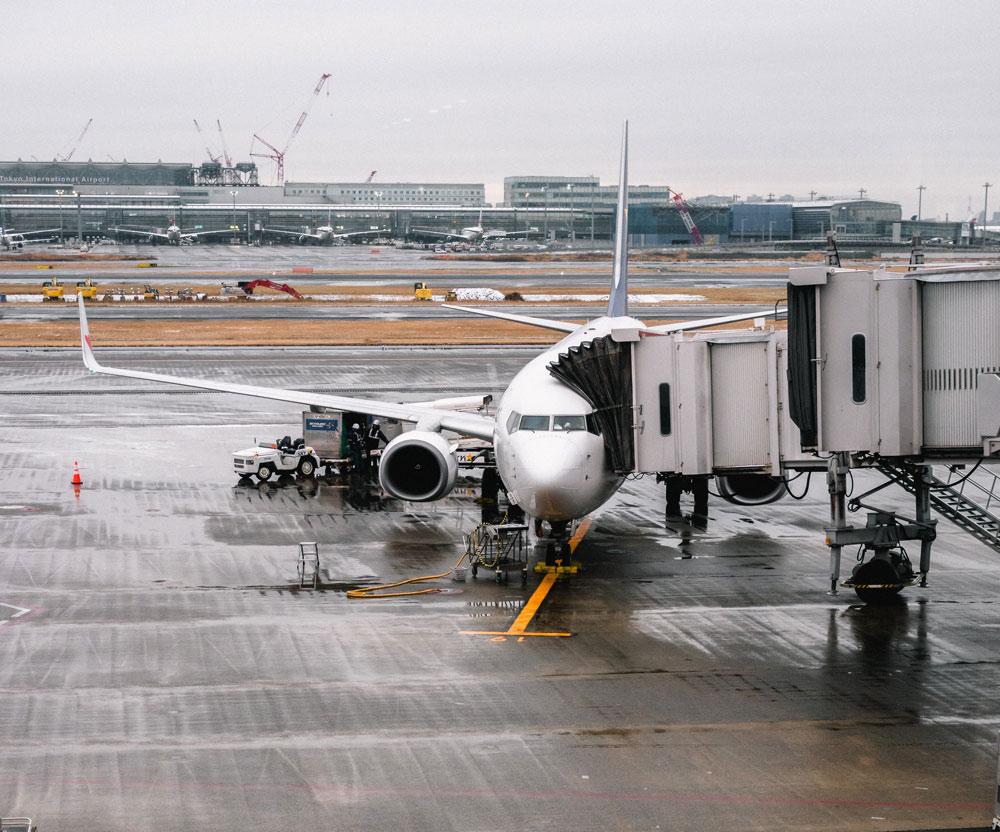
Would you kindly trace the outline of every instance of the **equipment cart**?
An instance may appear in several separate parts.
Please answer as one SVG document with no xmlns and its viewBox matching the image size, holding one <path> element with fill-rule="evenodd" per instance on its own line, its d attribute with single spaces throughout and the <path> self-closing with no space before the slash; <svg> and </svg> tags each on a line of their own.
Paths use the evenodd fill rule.
<svg viewBox="0 0 1000 832">
<path fill-rule="evenodd" d="M 495 579 L 497 583 L 509 582 L 509 571 L 520 570 L 522 586 L 526 586 L 528 577 L 527 556 L 527 525 L 516 523 L 503 523 L 497 524 L 483 523 L 473 528 L 466 537 L 467 557 L 475 579 L 480 568 L 495 570 Z"/>
</svg>

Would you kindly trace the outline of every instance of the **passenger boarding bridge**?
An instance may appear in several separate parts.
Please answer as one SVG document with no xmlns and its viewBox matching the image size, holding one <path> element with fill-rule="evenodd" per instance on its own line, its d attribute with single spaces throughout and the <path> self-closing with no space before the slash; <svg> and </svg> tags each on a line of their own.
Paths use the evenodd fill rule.
<svg viewBox="0 0 1000 832">
<path fill-rule="evenodd" d="M 743 505 L 761 505 L 785 497 L 793 472 L 826 471 L 831 503 L 827 540 L 831 553 L 831 592 L 836 592 L 840 574 L 840 553 L 844 545 L 860 545 L 869 556 L 846 583 L 863 598 L 878 599 L 918 580 L 925 586 L 936 527 L 931 508 L 1000 551 L 1000 520 L 988 511 L 1000 498 L 997 476 L 989 474 L 982 498 L 972 496 L 978 477 L 968 483 L 956 473 L 964 468 L 1000 463 L 1000 266 L 933 267 L 911 266 L 909 271 L 853 270 L 831 265 L 790 269 L 787 331 L 765 327 L 762 319 L 753 330 L 657 336 L 627 328 L 563 354 L 549 370 L 588 398 L 595 407 L 614 467 L 621 474 L 655 473 L 671 486 L 705 492 L 712 476 L 722 497 Z M 851 468 L 874 468 L 915 496 L 914 518 L 905 518 L 863 502 L 884 486 L 847 502 L 846 479 Z M 922 542 L 918 570 L 911 568 L 901 544 L 909 539 Z M 867 524 L 858 528 L 846 522 L 848 509 L 869 508 Z M 951 474 L 938 479 L 933 466 L 949 466 Z"/>
</svg>

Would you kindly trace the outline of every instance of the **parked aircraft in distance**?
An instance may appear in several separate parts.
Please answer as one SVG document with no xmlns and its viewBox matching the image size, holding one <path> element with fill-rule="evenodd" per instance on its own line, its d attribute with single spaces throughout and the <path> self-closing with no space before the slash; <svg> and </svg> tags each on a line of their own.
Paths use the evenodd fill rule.
<svg viewBox="0 0 1000 832">
<path fill-rule="evenodd" d="M 0 247 L 4 250 L 15 250 L 23 248 L 26 245 L 34 245 L 47 243 L 53 241 L 53 237 L 44 238 L 40 239 L 36 238 L 32 238 L 32 235 L 43 234 L 58 234 L 62 229 L 48 229 L 26 232 L 16 232 L 10 228 L 0 227 Z"/>
<path fill-rule="evenodd" d="M 416 426 L 391 440 L 384 449 L 379 469 L 380 484 L 392 496 L 409 501 L 432 501 L 448 495 L 456 480 L 457 466 L 452 443 L 441 433 L 446 432 L 492 441 L 498 471 L 511 500 L 532 517 L 549 523 L 551 529 L 547 557 L 555 559 L 567 537 L 569 524 L 604 504 L 619 488 L 624 478 L 612 469 L 607 444 L 611 432 L 605 414 L 550 371 L 550 366 L 573 348 L 603 339 L 607 342 L 635 340 L 640 335 L 661 335 L 761 317 L 758 311 L 684 323 L 648 326 L 627 313 L 627 171 L 628 123 L 624 123 L 612 283 L 607 314 L 581 325 L 496 311 L 447 307 L 566 333 L 559 342 L 533 359 L 515 375 L 503 394 L 495 417 L 451 409 L 445 403 L 407 404 L 104 367 L 93 354 L 83 303 L 79 304 L 83 361 L 92 372 L 257 397 L 319 408 L 361 413 L 412 423 Z"/>
<path fill-rule="evenodd" d="M 186 241 L 194 242 L 202 238 L 213 236 L 220 236 L 233 235 L 234 231 L 228 228 L 204 231 L 197 231 L 185 232 L 171 219 L 171 224 L 163 231 L 152 229 L 141 229 L 121 227 L 115 227 L 108 229 L 112 234 L 146 238 L 146 242 L 154 245 L 159 243 L 174 245 L 178 245 Z"/>
<path fill-rule="evenodd" d="M 265 228 L 263 233 L 272 235 L 285 236 L 300 244 L 328 245 L 338 241 L 351 242 L 363 242 L 367 239 L 391 234 L 391 229 L 382 228 L 351 232 L 337 232 L 330 224 L 318 227 L 314 230 L 296 231 L 281 229 Z"/>
<path fill-rule="evenodd" d="M 509 239 L 526 239 L 532 236 L 541 236 L 537 228 L 531 228 L 520 231 L 507 231 L 500 229 L 484 229 L 483 224 L 483 212 L 481 208 L 477 225 L 463 228 L 456 232 L 445 232 L 435 229 L 416 227 L 410 228 L 408 236 L 447 242 L 483 243 Z"/>
</svg>

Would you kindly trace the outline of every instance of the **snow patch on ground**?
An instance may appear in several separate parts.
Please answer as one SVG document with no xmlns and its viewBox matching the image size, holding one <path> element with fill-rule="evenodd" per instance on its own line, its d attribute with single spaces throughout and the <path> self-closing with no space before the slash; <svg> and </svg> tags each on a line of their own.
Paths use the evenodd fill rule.
<svg viewBox="0 0 1000 832">
<path fill-rule="evenodd" d="M 628 298 L 629 302 L 637 304 L 667 303 L 688 303 L 703 302 L 707 299 L 701 295 L 671 293 L 673 294 L 630 294 Z M 582 294 L 578 295 L 521 293 L 525 302 L 606 302 L 609 298 L 609 294 Z"/>
</svg>

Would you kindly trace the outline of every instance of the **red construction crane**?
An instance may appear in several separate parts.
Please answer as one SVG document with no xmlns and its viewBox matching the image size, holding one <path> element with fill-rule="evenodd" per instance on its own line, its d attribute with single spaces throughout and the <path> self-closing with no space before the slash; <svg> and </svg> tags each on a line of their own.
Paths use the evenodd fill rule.
<svg viewBox="0 0 1000 832">
<path fill-rule="evenodd" d="M 313 91 L 312 96 L 294 126 L 285 144 L 283 149 L 279 150 L 273 145 L 254 133 L 253 138 L 269 149 L 272 153 L 255 153 L 251 147 L 251 155 L 262 158 L 268 158 L 274 161 L 276 165 L 276 180 L 279 185 L 284 183 L 284 158 L 290 146 L 300 130 L 311 108 L 326 82 L 332 76 L 328 73 L 323 73 Z"/>
<path fill-rule="evenodd" d="M 226 143 L 221 125 L 221 121 L 217 119 L 217 126 L 226 167 L 231 168 L 233 167 Z"/>
<path fill-rule="evenodd" d="M 687 204 L 679 192 L 673 191 L 672 198 L 686 228 L 691 238 L 692 243 L 696 245 L 700 245 L 704 243 L 703 238 L 692 217 Z"/>
<path fill-rule="evenodd" d="M 365 181 L 365 184 L 371 183 L 377 173 L 377 170 L 372 170 Z"/>
<path fill-rule="evenodd" d="M 219 163 L 221 157 L 214 154 L 208 144 L 201 129 L 197 119 L 193 119 L 194 124 L 201 140 L 205 141 L 205 150 L 211 163 Z"/>
<path fill-rule="evenodd" d="M 92 116 L 81 131 L 69 152 L 61 156 L 57 155 L 55 160 L 66 162 L 70 161 L 75 153 L 77 148 L 87 133 L 93 121 Z"/>
<path fill-rule="evenodd" d="M 250 281 L 239 281 L 237 285 L 243 290 L 246 295 L 252 295 L 255 287 L 262 286 L 287 293 L 298 299 L 303 299 L 303 296 L 296 290 L 288 284 L 275 282 L 268 279 L 258 279 Z"/>
</svg>

